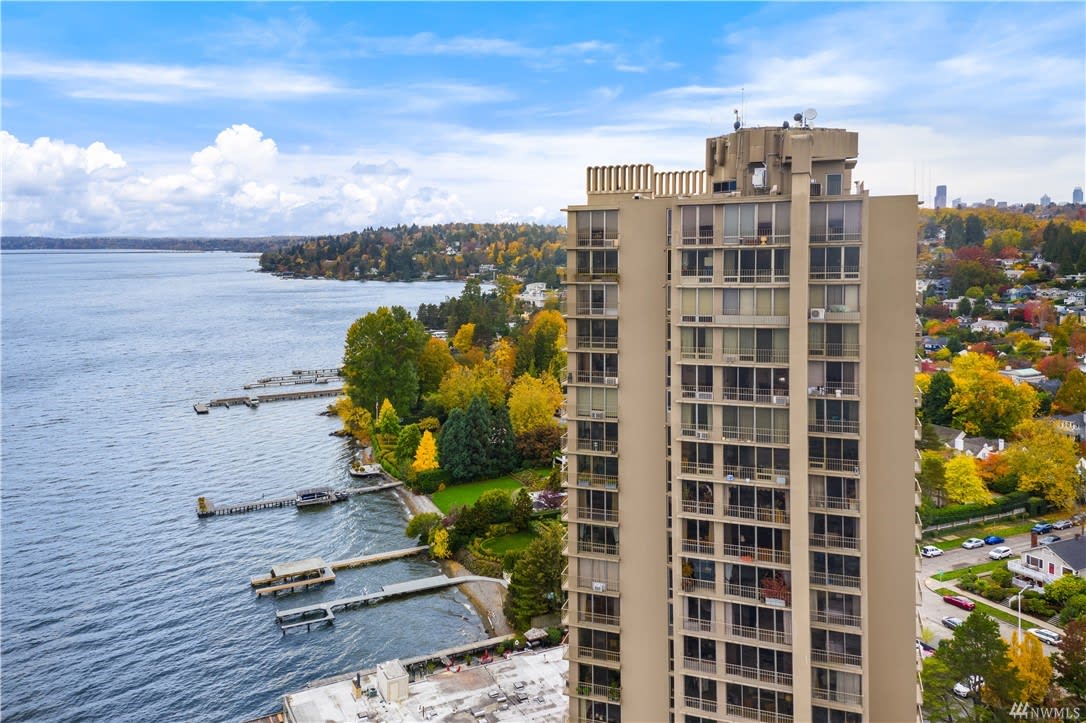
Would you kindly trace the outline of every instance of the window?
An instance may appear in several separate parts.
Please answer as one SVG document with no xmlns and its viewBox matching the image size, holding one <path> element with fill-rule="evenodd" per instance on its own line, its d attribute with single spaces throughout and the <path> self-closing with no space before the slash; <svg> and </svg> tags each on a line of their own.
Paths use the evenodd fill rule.
<svg viewBox="0 0 1086 723">
<path fill-rule="evenodd" d="M 713 183 L 713 193 L 722 193 L 733 192 L 737 190 L 736 180 L 717 181 Z"/>
<path fill-rule="evenodd" d="M 838 173 L 834 173 L 826 175 L 826 195 L 833 196 L 841 195 L 842 191 L 842 174 Z"/>
<path fill-rule="evenodd" d="M 608 210 L 606 211 L 580 211 L 576 213 L 577 233 L 578 245 L 585 246 L 614 246 L 613 242 L 618 239 L 618 210 Z"/>
</svg>

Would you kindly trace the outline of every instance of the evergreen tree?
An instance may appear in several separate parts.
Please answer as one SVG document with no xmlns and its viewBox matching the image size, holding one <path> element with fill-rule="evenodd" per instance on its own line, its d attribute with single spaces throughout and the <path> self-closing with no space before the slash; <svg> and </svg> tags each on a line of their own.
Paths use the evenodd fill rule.
<svg viewBox="0 0 1086 723">
<path fill-rule="evenodd" d="M 406 410 L 413 409 L 418 397 L 418 359 L 427 337 L 424 327 L 401 306 L 379 308 L 354 322 L 347 333 L 342 369 L 348 392 L 355 406 L 372 411 L 382 399 L 390 399 L 393 405 Z"/>
<path fill-rule="evenodd" d="M 1075 703 L 1086 705 L 1086 620 L 1075 620 L 1067 625 L 1059 647 L 1059 652 L 1052 657 L 1052 663 L 1057 675 L 1057 682 L 1071 697 Z"/>
<path fill-rule="evenodd" d="M 438 439 L 439 457 L 445 470 L 447 470 L 454 481 L 464 481 L 481 478 L 484 474 L 485 469 L 484 465 L 486 453 L 486 435 L 478 431 L 474 422 L 468 420 L 468 410 L 453 409 L 441 429 Z"/>
<path fill-rule="evenodd" d="M 949 405 L 950 400 L 955 388 L 954 382 L 949 373 L 940 371 L 932 375 L 931 382 L 927 392 L 923 396 L 921 410 L 922 419 L 933 424 L 947 426 L 951 423 L 953 412 Z"/>
<path fill-rule="evenodd" d="M 515 446 L 516 439 L 512 429 L 508 408 L 503 404 L 492 410 L 491 419 L 489 457 L 492 467 L 492 475 L 496 476 L 512 471 L 517 468 L 519 461 Z"/>
<path fill-rule="evenodd" d="M 510 520 L 513 525 L 520 531 L 527 530 L 533 509 L 533 503 L 530 494 L 527 489 L 521 488 L 515 497 Z"/>
<path fill-rule="evenodd" d="M 401 429 L 397 438 L 396 449 L 396 455 L 397 461 L 401 468 L 405 468 L 414 461 L 416 451 L 421 440 L 422 434 L 417 424 L 410 424 L 405 426 Z"/>
<path fill-rule="evenodd" d="M 560 610 L 562 603 L 561 574 L 566 562 L 562 552 L 564 537 L 564 528 L 559 522 L 539 524 L 539 534 L 527 547 L 515 565 L 511 576 L 505 608 L 506 616 L 517 629 L 525 629 L 530 626 L 532 617 Z"/>
</svg>

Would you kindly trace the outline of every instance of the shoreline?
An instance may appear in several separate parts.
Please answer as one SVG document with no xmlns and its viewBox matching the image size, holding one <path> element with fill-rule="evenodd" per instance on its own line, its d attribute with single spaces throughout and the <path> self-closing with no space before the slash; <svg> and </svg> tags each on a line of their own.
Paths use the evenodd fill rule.
<svg viewBox="0 0 1086 723">
<path fill-rule="evenodd" d="M 502 610 L 508 590 L 503 586 L 477 582 L 468 582 L 457 586 L 472 605 L 481 621 L 486 632 L 491 637 L 509 635 L 516 632 L 508 622 Z M 417 495 L 404 485 L 393 490 L 408 512 L 408 520 L 418 514 L 428 512 L 442 513 L 427 495 Z M 438 560 L 446 576 L 452 578 L 473 574 L 461 564 L 453 560 Z"/>
</svg>

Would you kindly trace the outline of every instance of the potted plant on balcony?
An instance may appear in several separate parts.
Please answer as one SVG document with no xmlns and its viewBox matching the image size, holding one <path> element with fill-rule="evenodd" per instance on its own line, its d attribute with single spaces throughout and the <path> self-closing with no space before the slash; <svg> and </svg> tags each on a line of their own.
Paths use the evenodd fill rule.
<svg viewBox="0 0 1086 723">
<path fill-rule="evenodd" d="M 761 589 L 764 601 L 767 605 L 771 605 L 784 607 L 788 604 L 790 593 L 790 589 L 789 585 L 781 573 L 776 573 L 762 578 L 761 585 Z"/>
<path fill-rule="evenodd" d="M 693 586 L 693 582 L 692 578 L 693 574 L 693 566 L 689 561 L 684 559 L 681 566 L 682 584 L 683 590 L 687 591 L 691 590 Z"/>
</svg>

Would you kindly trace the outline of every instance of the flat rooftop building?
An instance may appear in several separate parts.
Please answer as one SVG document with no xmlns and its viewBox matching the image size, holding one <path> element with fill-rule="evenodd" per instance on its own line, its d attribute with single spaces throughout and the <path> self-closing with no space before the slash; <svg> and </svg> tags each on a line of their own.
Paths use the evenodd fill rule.
<svg viewBox="0 0 1086 723">
<path fill-rule="evenodd" d="M 915 247 L 918 217 L 916 196 L 872 197 L 853 176 L 858 150 L 857 132 L 811 127 L 803 121 L 796 127 L 748 128 L 705 140 L 703 169 L 660 173 L 650 164 L 590 167 L 586 175 L 586 200 L 568 211 L 566 311 L 568 326 L 567 466 L 569 686 L 571 721 L 730 721 L 847 723 L 919 720 L 915 652 L 916 598 L 913 359 Z"/>
</svg>

